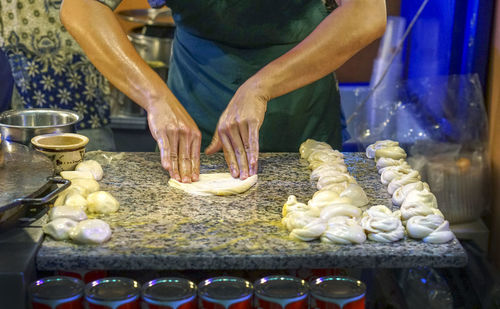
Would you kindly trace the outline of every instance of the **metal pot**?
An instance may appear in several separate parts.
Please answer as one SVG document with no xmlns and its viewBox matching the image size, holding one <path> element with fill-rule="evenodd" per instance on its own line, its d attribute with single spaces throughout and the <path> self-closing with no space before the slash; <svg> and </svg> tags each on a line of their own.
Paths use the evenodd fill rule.
<svg viewBox="0 0 500 309">
<path fill-rule="evenodd" d="M 20 143 L 26 145 L 30 145 L 31 138 L 37 135 L 55 133 L 75 133 L 76 129 L 75 125 L 83 118 L 80 115 L 70 110 L 46 109 L 28 109 L 24 110 L 10 110 L 0 114 L 0 131 L 2 139 Z"/>
<path fill-rule="evenodd" d="M 130 40 L 139 54 L 153 69 L 168 68 L 170 60 L 172 42 L 175 30 L 175 26 L 171 25 L 172 26 L 145 26 L 132 29 L 128 34 Z"/>
</svg>

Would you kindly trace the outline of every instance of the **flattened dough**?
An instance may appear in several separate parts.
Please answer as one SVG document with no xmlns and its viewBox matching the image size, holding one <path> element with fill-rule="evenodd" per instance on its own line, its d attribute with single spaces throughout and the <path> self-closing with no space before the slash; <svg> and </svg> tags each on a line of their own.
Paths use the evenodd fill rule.
<svg viewBox="0 0 500 309">
<path fill-rule="evenodd" d="M 258 176 L 254 175 L 244 180 L 233 178 L 230 173 L 213 173 L 209 174 L 200 174 L 199 181 L 191 183 L 182 183 L 172 178 L 169 180 L 168 184 L 173 187 L 184 191 L 190 194 L 208 196 L 213 195 L 224 196 L 243 193 L 252 187 L 257 182 Z"/>
</svg>

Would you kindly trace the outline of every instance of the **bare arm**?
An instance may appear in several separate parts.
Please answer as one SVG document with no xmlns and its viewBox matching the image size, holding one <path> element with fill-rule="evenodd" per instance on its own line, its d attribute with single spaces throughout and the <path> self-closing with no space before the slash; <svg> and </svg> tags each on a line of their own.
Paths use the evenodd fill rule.
<svg viewBox="0 0 500 309">
<path fill-rule="evenodd" d="M 90 60 L 103 75 L 114 85 L 148 112 L 148 120 L 151 132 L 157 142 L 160 149 L 163 167 L 169 171 L 170 176 L 184 182 L 197 181 L 199 173 L 199 156 L 201 141 L 201 134 L 193 120 L 164 82 L 149 66 L 134 49 L 110 8 L 94 0 L 64 0 L 61 7 L 60 16 L 63 24 L 80 45 Z"/>
<path fill-rule="evenodd" d="M 361 49 L 382 35 L 385 31 L 386 19 L 385 0 L 343 0 L 339 8 L 335 10 L 320 23 L 313 32 L 294 48 L 265 66 L 240 87 L 219 120 L 217 130 L 211 145 L 206 149 L 206 153 L 213 153 L 223 148 L 227 163 L 234 177 L 239 177 L 243 179 L 257 173 L 258 147 L 258 133 L 263 121 L 268 101 L 311 83 L 329 74 L 335 70 Z"/>
</svg>

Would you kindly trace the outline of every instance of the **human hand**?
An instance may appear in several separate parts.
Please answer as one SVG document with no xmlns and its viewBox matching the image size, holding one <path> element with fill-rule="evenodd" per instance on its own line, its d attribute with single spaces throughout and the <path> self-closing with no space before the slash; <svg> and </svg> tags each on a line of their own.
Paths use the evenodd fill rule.
<svg viewBox="0 0 500 309">
<path fill-rule="evenodd" d="M 189 183 L 193 181 L 198 181 L 199 177 L 201 137 L 201 133 L 194 121 L 179 102 L 176 99 L 175 102 L 169 103 L 162 101 L 151 104 L 147 110 L 149 127 L 153 137 L 157 142 L 160 151 L 162 167 L 167 170 L 172 178 L 185 183 Z"/>
<path fill-rule="evenodd" d="M 212 154 L 223 148 L 225 159 L 233 177 L 238 177 L 243 180 L 257 173 L 258 165 L 259 143 L 259 130 L 263 122 L 267 106 L 268 100 L 251 86 L 248 81 L 239 88 L 220 117 L 216 130 L 211 143 L 205 150 L 205 154 Z"/>
</svg>

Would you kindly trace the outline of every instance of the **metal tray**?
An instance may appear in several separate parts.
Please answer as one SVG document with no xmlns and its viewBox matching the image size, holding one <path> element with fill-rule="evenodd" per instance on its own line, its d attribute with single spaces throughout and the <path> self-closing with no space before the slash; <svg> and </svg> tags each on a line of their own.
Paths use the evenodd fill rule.
<svg viewBox="0 0 500 309">
<path fill-rule="evenodd" d="M 50 159 L 27 146 L 18 143 L 3 141 L 0 146 L 0 229 L 8 228 L 16 224 L 17 219 L 23 216 L 26 210 L 26 205 L 43 205 L 49 202 L 55 198 L 57 194 L 65 189 L 70 185 L 69 181 L 58 177 L 54 177 L 54 172 L 53 165 Z M 58 187 L 56 184 L 62 184 Z M 39 195 L 43 193 L 43 197 Z"/>
</svg>

